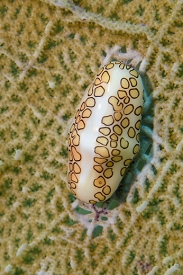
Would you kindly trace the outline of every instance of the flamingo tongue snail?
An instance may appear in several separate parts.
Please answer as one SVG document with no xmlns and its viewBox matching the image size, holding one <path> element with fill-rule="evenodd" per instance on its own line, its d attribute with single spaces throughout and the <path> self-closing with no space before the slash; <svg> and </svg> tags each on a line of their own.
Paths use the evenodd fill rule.
<svg viewBox="0 0 183 275">
<path fill-rule="evenodd" d="M 104 66 L 100 69 L 93 82 L 86 91 L 73 120 L 68 135 L 69 156 L 68 173 L 68 188 L 79 200 L 92 204 L 109 199 L 117 188 L 127 168 L 139 150 L 139 137 L 143 99 L 143 86 L 141 78 L 138 72 L 133 67 L 124 64 L 118 61 L 114 61 Z"/>
</svg>

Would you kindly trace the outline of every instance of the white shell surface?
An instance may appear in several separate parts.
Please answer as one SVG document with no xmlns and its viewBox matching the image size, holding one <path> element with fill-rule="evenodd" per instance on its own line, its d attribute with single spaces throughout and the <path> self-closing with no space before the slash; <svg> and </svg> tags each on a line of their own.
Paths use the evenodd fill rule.
<svg viewBox="0 0 183 275">
<path fill-rule="evenodd" d="M 141 117 L 143 102 L 143 86 L 141 78 L 137 71 L 132 67 L 117 61 L 108 64 L 101 68 L 90 87 L 87 90 L 81 102 L 74 118 L 68 135 L 69 153 L 68 176 L 68 187 L 73 194 L 80 200 L 85 202 L 94 204 L 100 201 L 104 201 L 111 197 L 117 188 L 126 170 L 130 163 L 139 151 L 139 136 Z"/>
</svg>

